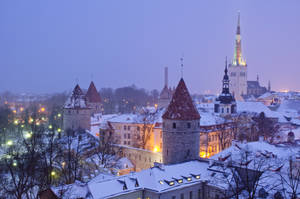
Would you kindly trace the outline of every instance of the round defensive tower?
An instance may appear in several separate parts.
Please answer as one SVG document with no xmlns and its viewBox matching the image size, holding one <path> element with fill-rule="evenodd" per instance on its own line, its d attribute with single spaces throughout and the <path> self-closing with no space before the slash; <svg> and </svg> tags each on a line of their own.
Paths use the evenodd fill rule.
<svg viewBox="0 0 300 199">
<path fill-rule="evenodd" d="M 198 112 L 193 103 L 192 99 L 190 95 L 183 79 L 181 79 L 177 87 L 170 103 L 166 111 L 162 116 L 163 120 L 163 164 L 173 164 L 195 159 L 199 158 L 200 128 L 200 116 Z"/>
</svg>

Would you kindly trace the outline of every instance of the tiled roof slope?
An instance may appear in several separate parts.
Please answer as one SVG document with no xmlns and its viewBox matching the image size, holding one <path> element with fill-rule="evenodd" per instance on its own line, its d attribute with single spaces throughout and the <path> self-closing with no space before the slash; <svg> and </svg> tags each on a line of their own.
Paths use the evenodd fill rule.
<svg viewBox="0 0 300 199">
<path fill-rule="evenodd" d="M 192 99 L 190 95 L 183 79 L 181 78 L 170 103 L 166 111 L 163 115 L 162 117 L 163 119 L 182 120 L 195 120 L 200 119 L 200 116 L 198 112 L 193 103 Z"/>
<path fill-rule="evenodd" d="M 87 97 L 88 102 L 97 103 L 101 103 L 101 99 L 100 95 L 97 90 L 93 82 L 93 80 L 90 84 L 90 85 L 86 94 L 86 99 Z"/>
</svg>

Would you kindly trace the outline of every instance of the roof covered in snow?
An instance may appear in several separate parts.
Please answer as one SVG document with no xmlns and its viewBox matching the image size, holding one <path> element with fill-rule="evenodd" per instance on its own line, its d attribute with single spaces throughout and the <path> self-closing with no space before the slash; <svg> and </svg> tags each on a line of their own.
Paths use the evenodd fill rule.
<svg viewBox="0 0 300 199">
<path fill-rule="evenodd" d="M 85 95 L 84 94 L 79 85 L 77 84 L 74 89 L 71 95 L 67 100 L 64 106 L 65 109 L 84 109 L 88 108 L 86 101 Z"/>
</svg>

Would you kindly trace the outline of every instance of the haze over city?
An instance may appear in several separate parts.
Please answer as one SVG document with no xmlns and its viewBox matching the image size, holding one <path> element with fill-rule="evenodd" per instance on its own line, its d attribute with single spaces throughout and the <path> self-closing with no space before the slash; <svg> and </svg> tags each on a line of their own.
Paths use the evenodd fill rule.
<svg viewBox="0 0 300 199">
<path fill-rule="evenodd" d="M 176 0 L 158 1 L 142 1 L 138 0 L 126 1 L 65 1 L 54 0 L 50 1 L 0 1 L 0 63 L 1 67 L 0 86 L 0 91 L 45 93 L 46 92 L 59 92 L 73 89 L 77 78 L 81 86 L 87 88 L 90 80 L 94 81 L 98 88 L 105 87 L 115 88 L 134 84 L 140 87 L 148 89 L 163 89 L 163 70 L 165 66 L 169 67 L 169 75 L 170 85 L 176 86 L 180 76 L 180 59 L 184 54 L 184 76 L 191 93 L 204 93 L 208 90 L 212 93 L 219 93 L 221 88 L 225 56 L 231 61 L 233 54 L 238 10 L 241 14 L 241 31 L 243 56 L 246 60 L 248 65 L 248 79 L 255 80 L 258 73 L 262 85 L 266 86 L 270 79 L 273 90 L 300 90 L 300 81 L 298 77 L 300 70 L 298 58 L 300 50 L 300 29 L 299 24 L 300 14 L 299 10 L 300 1 L 294 0 L 287 1 L 283 4 L 278 0 L 261 1 L 257 0 L 245 1 L 230 0 L 226 1 L 180 1 Z"/>
</svg>

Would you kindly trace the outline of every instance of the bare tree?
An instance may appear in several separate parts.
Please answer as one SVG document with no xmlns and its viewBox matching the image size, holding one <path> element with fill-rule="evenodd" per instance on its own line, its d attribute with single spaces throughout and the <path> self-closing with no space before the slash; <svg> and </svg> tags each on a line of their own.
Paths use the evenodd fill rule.
<svg viewBox="0 0 300 199">
<path fill-rule="evenodd" d="M 134 136 L 134 146 L 138 148 L 146 149 L 147 147 L 147 145 L 152 135 L 154 126 L 155 126 L 156 113 L 157 113 L 156 111 L 154 112 L 146 108 L 144 108 L 141 112 L 140 117 L 137 122 L 137 123 L 141 123 L 141 127 L 138 127 L 139 131 L 138 129 L 137 135 Z"/>
<path fill-rule="evenodd" d="M 284 190 L 285 199 L 286 198 L 297 199 L 300 194 L 300 190 L 299 192 L 300 186 L 300 163 L 295 160 L 290 159 L 289 162 L 289 166 L 284 170 L 280 168 L 281 170 L 276 171 L 277 173 L 280 177 L 282 184 L 282 190 Z"/>
</svg>

